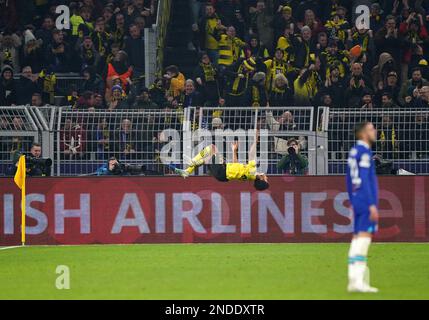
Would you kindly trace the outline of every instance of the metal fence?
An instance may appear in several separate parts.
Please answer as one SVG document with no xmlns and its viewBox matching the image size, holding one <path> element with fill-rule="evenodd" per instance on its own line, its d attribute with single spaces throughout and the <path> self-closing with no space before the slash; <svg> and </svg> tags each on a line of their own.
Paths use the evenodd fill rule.
<svg viewBox="0 0 429 320">
<path fill-rule="evenodd" d="M 228 161 L 232 156 L 227 142 L 238 137 L 247 147 L 240 149 L 239 161 L 248 161 L 246 152 L 253 141 L 255 128 L 262 132 L 258 152 L 261 163 L 269 174 L 283 174 L 276 166 L 280 159 L 287 154 L 287 140 L 293 137 L 299 141 L 302 152 L 309 160 L 309 174 L 345 174 L 348 151 L 355 142 L 353 132 L 356 124 L 365 120 L 373 121 L 378 131 L 378 140 L 374 147 L 375 153 L 393 162 L 395 168 L 401 168 L 417 174 L 429 174 L 429 110 L 419 109 L 371 110 L 319 108 L 315 114 L 313 107 L 225 108 L 191 108 L 172 110 L 167 109 L 153 110 L 79 111 L 66 107 L 0 107 L 0 175 L 7 174 L 13 166 L 13 156 L 16 151 L 27 152 L 32 142 L 42 142 L 42 155 L 54 159 L 53 175 L 70 176 L 92 174 L 112 156 L 131 164 L 144 165 L 149 172 L 164 174 L 171 172 L 162 164 L 161 157 L 166 156 L 175 164 L 181 165 L 184 153 L 191 157 L 206 144 L 221 141 L 221 150 Z M 196 174 L 204 174 L 204 168 Z"/>
<path fill-rule="evenodd" d="M 30 147 L 33 142 L 37 142 L 41 140 L 40 132 L 46 129 L 46 126 L 42 126 L 34 111 L 34 109 L 25 107 L 0 107 L 0 171 L 4 174 L 10 172 L 14 156 L 16 152 L 26 152 Z"/>
<path fill-rule="evenodd" d="M 400 168 L 416 174 L 429 174 L 429 110 L 425 109 L 407 109 L 375 110 L 323 108 L 319 110 L 319 129 L 327 132 L 329 141 L 328 150 L 329 174 L 344 174 L 346 169 L 347 159 L 348 152 L 355 142 L 354 131 L 355 124 L 365 121 L 369 121 L 373 122 L 377 130 L 377 143 L 373 146 L 374 153 L 380 155 L 383 159 L 392 161 L 395 169 Z"/>
<path fill-rule="evenodd" d="M 198 127 L 212 132 L 212 137 L 216 136 L 216 131 L 221 130 L 220 134 L 224 145 L 220 144 L 221 148 L 224 152 L 224 157 L 228 160 L 232 160 L 232 154 L 226 144 L 233 138 L 242 139 L 243 147 L 244 152 L 239 152 L 239 161 L 244 162 L 248 161 L 247 152 L 254 140 L 254 135 L 251 130 L 259 129 L 261 133 L 260 142 L 258 146 L 258 158 L 261 170 L 274 174 L 283 174 L 283 170 L 278 168 L 277 165 L 282 158 L 287 154 L 287 142 L 290 138 L 294 138 L 299 141 L 301 148 L 301 153 L 310 160 L 308 174 L 315 174 L 319 171 L 323 171 L 323 168 L 317 167 L 316 146 L 316 134 L 312 129 L 314 121 L 313 107 L 270 107 L 262 108 L 234 107 L 219 108 L 201 107 L 198 112 Z M 248 131 L 246 139 L 244 136 Z"/>
<path fill-rule="evenodd" d="M 79 73 L 57 73 L 56 76 L 55 91 L 54 89 L 55 99 L 55 105 L 62 105 L 67 103 L 66 97 L 69 93 L 70 89 L 73 88 L 79 89 L 81 86 L 84 79 Z M 21 76 L 21 74 L 15 74 L 14 78 L 18 80 Z"/>
<path fill-rule="evenodd" d="M 193 157 L 203 146 L 197 133 L 199 129 L 205 129 L 214 134 L 214 130 L 220 130 L 223 138 L 236 134 L 238 130 L 252 130 L 256 128 L 268 130 L 268 145 L 267 150 L 259 150 L 268 153 L 267 171 L 273 174 L 280 174 L 275 165 L 287 152 L 286 140 L 291 137 L 299 138 L 303 148 L 303 152 L 307 157 L 310 149 L 314 151 L 314 134 L 311 130 L 313 119 L 313 108 L 272 108 L 265 110 L 250 108 L 190 108 L 183 110 L 177 110 L 111 111 L 79 112 L 75 110 L 60 108 L 55 133 L 55 174 L 62 175 L 92 174 L 112 156 L 130 164 L 143 165 L 151 172 L 163 174 L 170 171 L 161 161 L 161 151 L 166 148 L 172 154 L 168 158 L 177 165 L 182 165 L 182 152 L 186 152 L 186 147 L 190 148 L 189 157 Z M 188 144 L 182 144 L 186 137 L 185 132 L 191 133 Z M 176 146 L 169 146 L 173 138 L 180 141 Z M 232 156 L 228 152 L 229 148 L 225 148 L 225 156 L 228 160 Z M 311 164 L 311 173 L 316 173 L 316 168 Z M 216 143 L 211 140 L 207 143 Z M 248 161 L 244 156 L 243 161 Z M 309 148 L 309 142 L 313 147 Z"/>
<path fill-rule="evenodd" d="M 315 150 L 314 134 L 311 130 L 313 122 L 313 108 L 304 107 L 259 109 L 255 108 L 190 108 L 174 110 L 163 109 L 159 110 L 87 111 L 72 110 L 68 107 L 17 107 L 0 109 L 0 114 L 7 124 L 15 122 L 13 115 L 18 111 L 27 117 L 20 116 L 28 126 L 22 129 L 31 139 L 21 147 L 23 151 L 28 151 L 31 142 L 42 140 L 43 155 L 54 160 L 52 175 L 68 176 L 92 174 L 112 156 L 131 164 L 144 165 L 148 171 L 161 174 L 168 173 L 169 169 L 161 163 L 161 153 L 166 147 L 172 162 L 181 165 L 182 154 L 187 146 L 192 149 L 188 156 L 192 157 L 202 147 L 197 133 L 199 129 L 205 129 L 210 132 L 221 129 L 222 138 L 237 134 L 238 130 L 267 130 L 267 148 L 258 152 L 268 154 L 266 170 L 272 174 L 282 173 L 275 167 L 277 163 L 287 152 L 286 140 L 291 137 L 300 138 L 303 153 L 310 158 L 310 174 L 318 172 L 312 163 L 313 156 L 309 153 Z M 14 149 L 7 147 L 4 153 L 10 165 Z M 17 130 L 8 127 L 7 135 L 14 136 Z M 187 145 L 182 143 L 186 138 L 185 131 L 191 134 Z M 225 148 L 225 158 L 231 158 L 229 148 Z M 171 146 L 173 138 L 181 142 Z M 240 155 L 240 160 L 247 161 L 245 157 Z M 9 146 L 6 140 L 2 145 Z M 174 137 L 173 131 L 178 134 Z M 1 131 L 3 136 L 6 131 Z"/>
<path fill-rule="evenodd" d="M 163 146 L 169 142 L 170 138 L 164 134 L 164 130 L 170 129 L 182 132 L 185 118 L 185 110 L 152 110 L 138 111 L 134 110 L 114 111 L 103 111 L 85 112 L 60 108 L 57 121 L 55 133 L 54 159 L 56 164 L 55 173 L 64 176 L 73 175 L 92 174 L 110 158 L 114 156 L 123 162 L 138 165 L 144 165 L 148 171 L 162 174 L 167 170 L 160 160 L 160 152 Z"/>
</svg>

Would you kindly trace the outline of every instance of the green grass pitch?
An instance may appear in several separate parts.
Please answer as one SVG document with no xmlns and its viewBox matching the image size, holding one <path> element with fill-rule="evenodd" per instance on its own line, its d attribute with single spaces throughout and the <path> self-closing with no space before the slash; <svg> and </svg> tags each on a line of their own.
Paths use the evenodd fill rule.
<svg viewBox="0 0 429 320">
<path fill-rule="evenodd" d="M 108 245 L 86 246 L 31 246 L 0 251 L 0 299 L 207 299 L 429 299 L 429 244 L 377 244 L 371 245 L 369 260 L 372 284 L 380 289 L 379 294 L 349 294 L 345 292 L 348 244 L 212 244 L 156 245 Z M 70 290 L 57 290 L 55 284 L 57 275 L 55 271 L 58 265 L 67 265 L 70 270 Z"/>
</svg>

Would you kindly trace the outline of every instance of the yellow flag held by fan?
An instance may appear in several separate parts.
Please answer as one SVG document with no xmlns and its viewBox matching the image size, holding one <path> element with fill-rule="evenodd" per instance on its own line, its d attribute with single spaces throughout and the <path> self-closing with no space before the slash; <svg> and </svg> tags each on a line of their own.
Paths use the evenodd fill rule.
<svg viewBox="0 0 429 320">
<path fill-rule="evenodd" d="M 25 186 L 26 182 L 26 165 L 25 156 L 23 155 L 21 156 L 20 156 L 18 164 L 16 173 L 14 179 L 15 184 L 21 189 L 21 212 L 22 216 L 21 233 L 21 237 L 22 245 L 25 245 L 26 235 L 26 221 L 25 223 L 26 217 L 26 190 Z"/>
</svg>

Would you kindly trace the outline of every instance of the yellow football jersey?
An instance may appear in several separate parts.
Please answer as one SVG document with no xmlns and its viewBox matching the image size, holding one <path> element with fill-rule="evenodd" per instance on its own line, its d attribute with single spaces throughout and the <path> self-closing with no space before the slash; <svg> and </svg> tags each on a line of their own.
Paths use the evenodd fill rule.
<svg viewBox="0 0 429 320">
<path fill-rule="evenodd" d="M 254 161 L 251 161 L 247 164 L 246 165 L 238 163 L 227 163 L 226 168 L 226 176 L 228 180 L 256 180 L 256 161 L 252 160 Z"/>
</svg>

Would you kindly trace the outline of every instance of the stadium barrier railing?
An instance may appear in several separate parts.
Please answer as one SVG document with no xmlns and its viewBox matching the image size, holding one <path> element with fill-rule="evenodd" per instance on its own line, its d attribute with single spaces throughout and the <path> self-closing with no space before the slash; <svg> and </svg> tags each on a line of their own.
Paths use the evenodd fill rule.
<svg viewBox="0 0 429 320">
<path fill-rule="evenodd" d="M 81 74 L 77 73 L 55 73 L 56 80 L 53 93 L 54 95 L 54 99 L 55 105 L 62 105 L 67 103 L 67 96 L 69 95 L 71 88 L 76 88 L 78 91 L 84 79 Z M 16 80 L 20 78 L 21 74 L 15 74 L 14 77 Z"/>
<path fill-rule="evenodd" d="M 373 146 L 374 153 L 384 160 L 393 163 L 393 170 L 402 169 L 415 174 L 429 174 L 429 110 L 416 108 L 408 109 L 403 108 L 399 109 L 350 109 L 324 108 L 318 108 L 317 129 L 328 134 L 328 152 L 329 174 L 344 174 L 346 169 L 348 152 L 355 142 L 354 131 L 355 124 L 365 121 L 373 122 L 377 130 L 377 143 Z"/>
<path fill-rule="evenodd" d="M 147 171 L 156 174 L 165 174 L 171 171 L 161 162 L 161 151 L 165 149 L 164 153 L 171 154 L 168 160 L 182 167 L 182 153 L 191 148 L 190 158 L 202 147 L 200 134 L 202 129 L 215 138 L 215 129 L 222 129 L 218 133 L 226 143 L 229 137 L 243 134 L 237 130 L 250 131 L 256 129 L 267 130 L 265 147 L 259 149 L 259 158 L 264 166 L 263 170 L 272 174 L 282 174 L 275 166 L 280 158 L 287 153 L 287 139 L 294 137 L 300 140 L 303 154 L 310 158 L 310 175 L 322 172 L 316 167 L 316 137 L 312 130 L 313 122 L 313 108 L 305 107 L 278 107 L 266 109 L 248 108 L 189 108 L 174 110 L 163 109 L 157 110 L 85 111 L 74 110 L 69 107 L 19 107 L 20 111 L 28 113 L 37 128 L 33 130 L 38 138 L 29 140 L 42 142 L 44 156 L 52 158 L 54 162 L 52 174 L 57 176 L 93 175 L 99 167 L 106 163 L 109 157 L 116 156 L 123 162 L 146 167 Z M 240 161 L 244 162 L 248 161 L 244 152 L 250 145 L 241 148 Z M 176 131 L 181 143 L 172 144 L 172 131 Z M 229 148 L 225 147 L 225 158 L 232 158 Z M 12 122 L 13 118 L 3 116 L 5 124 Z M 191 133 L 190 143 L 186 143 L 186 132 Z M 28 151 L 29 145 L 25 145 L 22 151 Z M 213 139 L 207 143 L 217 143 Z M 205 174 L 202 170 L 196 174 Z M 7 108 L 2 111 L 7 115 Z"/>
<path fill-rule="evenodd" d="M 248 132 L 256 129 L 260 130 L 260 140 L 258 152 L 258 162 L 262 171 L 275 175 L 283 174 L 283 171 L 277 168 L 277 165 L 283 156 L 287 154 L 287 143 L 290 138 L 294 138 L 299 141 L 301 148 L 301 153 L 309 159 L 309 164 L 308 173 L 312 175 L 326 173 L 326 169 L 321 166 L 322 162 L 317 161 L 318 144 L 317 133 L 313 131 L 314 117 L 314 107 L 269 107 L 265 108 L 243 107 L 233 107 L 216 108 L 203 107 L 198 110 L 199 128 L 207 129 L 212 132 L 212 137 L 215 136 L 217 130 L 221 129 L 221 136 L 226 137 L 230 136 L 232 138 L 240 135 L 238 131 Z M 243 137 L 243 143 L 247 143 L 247 148 L 238 148 L 245 151 L 239 152 L 239 161 L 244 162 L 248 160 L 245 153 L 250 149 L 250 144 L 254 141 L 251 132 L 246 139 Z M 227 160 L 232 160 L 232 154 L 227 146 L 224 146 Z M 324 142 L 319 138 L 319 143 Z M 199 172 L 204 172 L 202 168 Z"/>
<path fill-rule="evenodd" d="M 182 152 L 190 158 L 208 144 L 217 143 L 215 135 L 221 136 L 222 142 L 219 147 L 227 160 L 232 160 L 232 155 L 228 147 L 223 147 L 228 141 L 228 137 L 237 137 L 257 128 L 262 130 L 267 129 L 265 143 L 260 143 L 258 160 L 263 166 L 262 170 L 271 174 L 281 174 L 276 165 L 283 155 L 287 153 L 287 139 L 295 137 L 301 142 L 303 153 L 310 158 L 310 174 L 316 174 L 316 139 L 313 130 L 313 108 L 305 107 L 278 107 L 267 110 L 259 110 L 255 108 L 202 108 L 170 109 L 153 110 L 131 110 L 83 112 L 60 107 L 55 132 L 55 175 L 85 175 L 92 174 L 112 156 L 116 156 L 120 161 L 135 165 L 143 165 L 149 173 L 165 174 L 170 172 L 165 163 L 170 162 L 178 166 L 184 166 Z M 250 148 L 249 135 L 239 155 L 239 161 L 244 162 L 249 161 L 244 151 Z M 204 167 L 196 174 L 204 174 Z"/>
<path fill-rule="evenodd" d="M 11 169 L 11 165 L 13 165 L 14 154 L 17 152 L 26 152 L 30 147 L 33 142 L 41 142 L 43 136 L 43 132 L 48 132 L 48 127 L 46 122 L 40 111 L 33 108 L 21 106 L 0 106 L 0 172 L 3 174 L 7 174 Z M 49 154 L 49 150 L 45 148 L 42 152 L 45 154 Z M 49 142 L 45 143 L 48 147 Z"/>
<path fill-rule="evenodd" d="M 66 107 L 0 107 L 0 154 L 2 161 L 0 175 L 5 175 L 12 164 L 13 152 L 18 151 L 27 152 L 32 141 L 42 142 L 43 156 L 54 159 L 52 174 L 56 176 L 92 175 L 112 156 L 118 157 L 121 161 L 145 167 L 148 173 L 167 175 L 170 171 L 161 159 L 164 153 L 170 162 L 182 167 L 183 152 L 189 157 L 209 143 L 216 143 L 218 138 L 222 139 L 221 150 L 228 161 L 232 155 L 226 143 L 235 137 L 244 136 L 245 147 L 241 150 L 248 150 L 254 136 L 251 131 L 257 129 L 262 130 L 258 153 L 258 159 L 263 170 L 272 175 L 284 174 L 276 168 L 278 162 L 287 152 L 287 140 L 292 137 L 298 139 L 303 154 L 309 158 L 309 175 L 344 174 L 347 162 L 347 152 L 354 142 L 353 129 L 356 124 L 365 120 L 373 121 L 378 131 L 378 141 L 374 148 L 376 154 L 393 163 L 393 168 L 402 169 L 417 174 L 429 174 L 429 111 L 422 109 L 369 110 L 351 109 L 341 109 L 321 107 L 314 112 L 313 107 L 281 107 L 259 108 L 250 107 L 230 108 L 210 108 L 206 107 L 178 109 L 102 111 L 79 111 Z M 242 163 L 248 160 L 246 153 L 240 150 L 239 159 Z M 202 168 L 195 174 L 204 175 L 206 171 Z M 173 142 L 175 133 L 181 143 Z"/>
<path fill-rule="evenodd" d="M 188 111 L 184 110 L 170 110 L 166 109 L 152 110 L 95 111 L 91 112 L 78 111 L 67 108 L 59 108 L 57 121 L 55 127 L 55 143 L 54 148 L 55 174 L 63 176 L 76 175 L 90 175 L 95 173 L 98 168 L 105 164 L 110 157 L 114 156 L 122 162 L 145 167 L 145 171 L 155 174 L 165 174 L 168 169 L 161 163 L 160 154 L 162 148 L 170 142 L 171 138 L 165 134 L 165 130 L 175 130 L 179 133 L 183 131 Z M 177 154 L 174 158 L 179 159 L 181 155 Z"/>
</svg>

